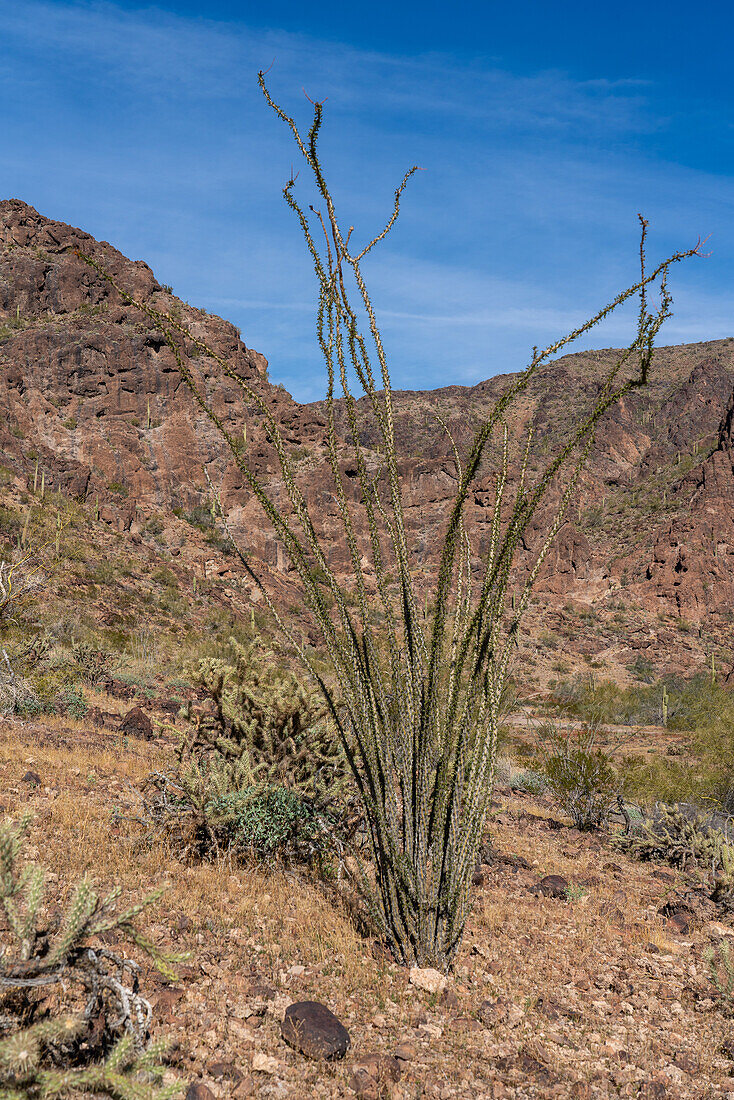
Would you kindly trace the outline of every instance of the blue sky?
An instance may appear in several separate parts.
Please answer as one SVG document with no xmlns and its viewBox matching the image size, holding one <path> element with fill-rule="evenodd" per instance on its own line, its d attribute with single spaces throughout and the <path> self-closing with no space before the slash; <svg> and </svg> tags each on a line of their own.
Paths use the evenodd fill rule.
<svg viewBox="0 0 734 1100">
<path fill-rule="evenodd" d="M 302 90 L 327 102 L 321 153 L 345 222 L 363 239 L 382 224 L 397 181 L 413 162 L 424 168 L 408 187 L 402 220 L 365 269 L 378 308 L 396 385 L 407 389 L 471 383 L 524 366 L 530 347 L 554 340 L 636 277 L 638 210 L 650 220 L 650 259 L 709 235 L 710 258 L 690 261 L 672 275 L 675 314 L 662 333 L 665 344 L 734 335 L 734 155 L 730 55 L 734 18 L 723 4 L 637 3 L 540 2 L 439 4 L 236 3 L 175 0 L 160 5 L 1 0 L 0 82 L 5 132 L 0 167 L 3 197 L 21 197 L 50 217 L 76 224 L 150 265 L 183 298 L 239 324 L 244 340 L 269 358 L 272 378 L 304 401 L 323 395 L 323 372 L 314 335 L 314 278 L 298 230 L 279 194 L 297 156 L 286 131 L 265 105 L 257 87 L 257 70 L 274 62 L 269 78 L 273 94 L 307 126 L 311 112 Z M 616 346 L 630 331 L 630 313 L 608 323 L 581 346 Z"/>
</svg>

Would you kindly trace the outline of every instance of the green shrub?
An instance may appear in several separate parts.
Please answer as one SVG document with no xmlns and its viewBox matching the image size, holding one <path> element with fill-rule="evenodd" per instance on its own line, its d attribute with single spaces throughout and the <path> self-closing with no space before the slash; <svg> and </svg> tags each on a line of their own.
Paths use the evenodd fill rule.
<svg viewBox="0 0 734 1100">
<path fill-rule="evenodd" d="M 553 700 L 559 710 L 587 721 L 619 725 L 636 725 L 659 724 L 663 721 L 663 689 L 666 693 L 667 711 L 667 728 L 673 730 L 695 730 L 713 724 L 728 724 L 734 729 L 734 695 L 719 684 L 712 681 L 710 674 L 701 673 L 688 680 L 668 675 L 655 684 L 622 688 L 610 681 L 597 682 L 595 677 L 576 677 L 570 681 L 559 681 L 553 687 Z M 644 672 L 648 667 L 645 658 L 637 658 L 635 668 Z"/>
<path fill-rule="evenodd" d="M 20 696 L 15 702 L 13 712 L 20 717 L 25 718 L 33 718 L 37 717 L 43 713 L 50 713 L 45 704 L 36 696 L 31 693 Z"/>
<path fill-rule="evenodd" d="M 163 586 L 177 589 L 179 582 L 175 572 L 164 566 L 160 566 L 151 572 L 151 579 Z"/>
<path fill-rule="evenodd" d="M 519 790 L 526 791 L 530 793 L 543 793 L 548 787 L 548 782 L 546 778 L 538 772 L 532 770 L 528 770 L 511 774 L 507 781 L 507 785 L 513 790 Z"/>
<path fill-rule="evenodd" d="M 205 531 L 214 527 L 215 521 L 210 505 L 203 504 L 195 506 L 184 514 L 183 518 L 191 525 L 201 530 Z"/>
<path fill-rule="evenodd" d="M 292 790 L 282 786 L 252 787 L 228 794 L 210 803 L 210 813 L 221 817 L 222 831 L 230 849 L 243 857 L 251 853 L 262 860 L 284 852 L 306 863 L 315 855 L 324 852 L 330 842 L 329 814 L 319 812 L 315 805 Z"/>
<path fill-rule="evenodd" d="M 88 706 L 80 689 L 68 688 L 57 696 L 57 703 L 58 709 L 74 718 L 81 719 L 85 716 L 88 710 Z"/>
<path fill-rule="evenodd" d="M 160 516 L 155 515 L 147 518 L 144 528 L 145 532 L 155 537 L 160 536 L 163 532 L 165 528 L 164 522 Z M 173 510 L 177 512 L 181 510 Z"/>
<path fill-rule="evenodd" d="M 604 751 L 597 743 L 598 728 L 592 725 L 581 729 L 564 731 L 560 725 L 544 722 L 537 731 L 537 741 L 542 761 L 542 773 L 549 789 L 562 812 L 571 817 L 576 827 L 583 831 L 599 828 L 607 823 L 611 810 L 618 804 L 622 785 L 618 774 L 612 763 L 612 753 Z"/>
</svg>

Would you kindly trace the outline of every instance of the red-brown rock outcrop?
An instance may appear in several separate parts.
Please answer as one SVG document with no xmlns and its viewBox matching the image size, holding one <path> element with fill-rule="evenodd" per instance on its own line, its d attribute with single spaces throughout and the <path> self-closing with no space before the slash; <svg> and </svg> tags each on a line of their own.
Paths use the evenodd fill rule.
<svg viewBox="0 0 734 1100">
<path fill-rule="evenodd" d="M 134 262 L 80 230 L 47 219 L 19 200 L 0 201 L 0 444 L 2 463 L 19 480 L 45 478 L 45 486 L 98 505 L 101 518 L 140 539 L 153 517 L 176 554 L 185 541 L 176 515 L 205 505 L 208 498 L 204 467 L 220 490 L 233 528 L 270 575 L 287 581 L 289 565 L 244 479 L 182 380 L 172 352 L 144 315 L 122 302 L 107 282 L 79 258 L 76 249 L 91 253 L 133 296 L 159 309 L 170 311 L 196 336 L 210 344 L 273 412 L 295 454 L 298 479 L 328 541 L 332 563 L 348 577 L 350 569 L 331 485 L 325 445 L 326 421 L 324 404 L 301 405 L 268 381 L 266 359 L 243 343 L 233 325 L 174 298 L 143 261 Z M 683 615 L 726 639 L 727 613 L 734 605 L 734 339 L 658 349 L 650 386 L 625 399 L 603 419 L 590 460 L 567 521 L 545 563 L 537 591 L 546 605 L 559 607 L 571 600 L 603 609 L 620 596 L 646 612 Z M 430 577 L 456 479 L 451 442 L 435 418 L 441 416 L 461 451 L 512 376 L 499 376 L 475 386 L 394 395 L 408 528 L 417 576 Z M 510 431 L 516 441 L 531 422 L 536 433 L 529 470 L 536 473 L 593 395 L 600 372 L 613 361 L 613 350 L 572 354 L 548 365 L 528 389 L 511 416 Z M 242 439 L 251 468 L 276 487 L 277 463 L 255 403 L 188 340 L 181 347 L 189 367 L 233 435 Z M 467 511 L 478 547 L 485 545 L 494 489 L 490 471 L 476 483 Z M 361 437 L 369 463 L 377 475 L 381 466 L 374 424 L 360 401 Z M 525 569 L 542 534 L 538 523 L 521 548 L 519 570 Z M 213 544 L 207 566 L 222 576 L 237 572 Z M 347 493 L 357 500 L 358 484 L 345 447 L 342 471 Z M 343 409 L 337 408 L 337 432 L 348 438 Z"/>
</svg>

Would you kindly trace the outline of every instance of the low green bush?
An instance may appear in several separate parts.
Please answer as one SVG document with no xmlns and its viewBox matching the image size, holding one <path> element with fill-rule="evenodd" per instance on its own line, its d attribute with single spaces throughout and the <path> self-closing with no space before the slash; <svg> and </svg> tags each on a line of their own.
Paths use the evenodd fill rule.
<svg viewBox="0 0 734 1100">
<path fill-rule="evenodd" d="M 613 763 L 613 752 L 605 750 L 598 743 L 599 728 L 593 725 L 578 729 L 564 730 L 559 724 L 544 723 L 537 729 L 536 738 L 542 763 L 542 774 L 549 790 L 562 812 L 568 815 L 579 830 L 585 831 L 599 828 L 606 824 L 613 808 L 618 804 L 622 789 L 622 780 Z"/>
<path fill-rule="evenodd" d="M 536 771 L 530 770 L 519 772 L 510 775 L 507 781 L 507 785 L 512 790 L 519 790 L 526 791 L 530 793 L 543 793 L 548 787 L 548 781 L 543 775 Z"/>
<path fill-rule="evenodd" d="M 205 531 L 211 529 L 215 526 L 215 521 L 210 505 L 201 504 L 195 506 L 183 514 L 183 518 L 191 525 L 201 530 Z"/>
<path fill-rule="evenodd" d="M 587 721 L 618 725 L 658 725 L 663 721 L 663 690 L 667 707 L 667 728 L 680 731 L 694 731 L 721 723 L 734 729 L 734 694 L 717 682 L 712 682 L 711 674 L 701 673 L 688 680 L 673 676 L 665 677 L 656 683 L 623 688 L 610 681 L 597 681 L 595 677 L 576 677 L 569 681 L 559 681 L 554 684 L 552 701 L 559 710 Z M 643 674 L 649 667 L 643 658 L 638 658 L 635 668 Z"/>
</svg>

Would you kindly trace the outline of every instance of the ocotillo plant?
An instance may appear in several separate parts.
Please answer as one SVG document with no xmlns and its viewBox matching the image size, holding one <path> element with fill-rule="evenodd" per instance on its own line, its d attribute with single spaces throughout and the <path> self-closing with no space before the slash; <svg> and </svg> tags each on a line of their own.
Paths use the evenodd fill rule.
<svg viewBox="0 0 734 1100">
<path fill-rule="evenodd" d="M 322 103 L 313 104 L 313 121 L 307 134 L 273 101 L 261 72 L 259 80 L 266 101 L 291 132 L 298 151 L 314 178 L 320 211 L 297 201 L 293 174 L 282 192 L 299 224 L 313 263 L 318 287 L 317 336 L 326 366 L 327 447 L 334 493 L 353 580 L 350 592 L 342 587 L 330 560 L 334 534 L 321 532 L 298 483 L 283 434 L 263 395 L 175 317 L 127 294 L 94 257 L 83 257 L 162 332 L 198 405 L 219 432 L 286 551 L 301 583 L 304 603 L 313 618 L 331 662 L 332 676 L 324 678 L 270 599 L 244 550 L 237 550 L 278 625 L 320 687 L 343 742 L 369 821 L 372 862 L 362 879 L 375 916 L 396 957 L 406 963 L 447 967 L 456 953 L 466 923 L 472 877 L 491 795 L 500 709 L 518 629 L 543 562 L 565 516 L 603 413 L 648 378 L 655 337 L 671 309 L 666 277 L 670 266 L 700 249 L 674 253 L 649 272 L 645 265 L 646 222 L 641 217 L 640 278 L 584 323 L 543 350 L 534 349 L 528 367 L 513 380 L 479 428 L 463 460 L 456 450 L 457 488 L 447 519 L 429 617 L 425 618 L 412 572 L 415 563 L 406 526 L 388 358 L 363 273 L 363 261 L 394 227 L 405 187 L 416 169 L 409 169 L 396 191 L 391 215 L 381 232 L 359 249 L 341 226 L 317 149 L 323 116 Z M 640 303 L 635 336 L 600 380 L 599 395 L 546 460 L 534 484 L 529 477 L 530 435 L 522 446 L 514 488 L 510 491 L 510 443 L 506 414 L 546 361 L 637 295 Z M 221 419 L 184 354 L 184 340 L 217 363 L 223 376 L 238 386 L 249 408 L 256 408 L 276 452 L 289 507 L 286 511 L 248 463 L 246 450 Z M 472 588 L 472 547 L 465 520 L 467 501 L 492 442 L 499 454 L 488 542 L 477 584 Z M 515 553 L 533 517 L 562 472 L 564 480 L 534 561 L 509 608 L 508 589 Z M 378 438 L 369 454 L 363 443 L 352 377 L 364 395 Z M 346 491 L 343 461 L 347 449 L 358 487 L 356 501 Z M 346 419 L 346 442 L 338 437 L 336 401 L 339 390 Z M 660 304 L 649 309 L 651 284 L 659 284 Z M 367 569 L 376 581 L 376 597 L 368 595 Z M 367 536 L 357 534 L 364 519 Z"/>
</svg>

